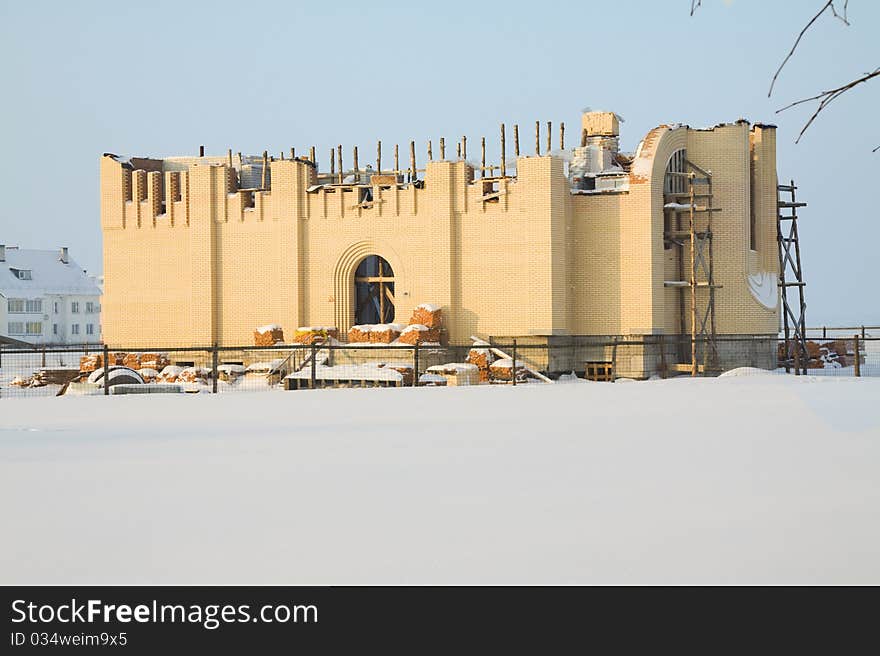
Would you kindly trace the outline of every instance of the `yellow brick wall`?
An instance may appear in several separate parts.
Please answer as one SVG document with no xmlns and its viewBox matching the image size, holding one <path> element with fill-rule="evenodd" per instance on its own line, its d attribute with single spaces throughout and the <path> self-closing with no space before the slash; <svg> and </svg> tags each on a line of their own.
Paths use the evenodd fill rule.
<svg viewBox="0 0 880 656">
<path fill-rule="evenodd" d="M 682 147 L 697 165 L 712 170 L 716 205 L 724 209 L 714 217 L 716 280 L 723 285 L 716 297 L 719 333 L 775 333 L 778 314 L 761 306 L 748 291 L 747 274 L 775 270 L 775 130 L 743 123 L 702 131 L 661 126 L 646 135 L 631 173 L 629 191 L 590 195 L 570 195 L 563 160 L 549 156 L 519 157 L 516 177 L 494 183 L 500 195 L 496 202 L 483 202 L 484 185 L 466 162 L 434 161 L 427 164 L 424 188 L 405 186 L 374 190 L 373 208 L 358 207 L 357 190 L 331 189 L 305 192 L 316 180 L 312 165 L 283 159 L 271 163 L 271 191 L 254 192 L 253 208 L 246 207 L 250 192 L 228 192 L 225 159 L 175 160 L 162 177 L 160 160 L 132 160 L 146 170 L 130 172 L 109 156 L 101 159 L 101 212 L 104 235 L 104 333 L 109 344 L 136 347 L 251 343 L 255 326 L 279 322 L 289 337 L 298 325 L 334 325 L 344 332 L 353 322 L 354 269 L 365 256 L 376 253 L 390 262 L 395 274 L 395 322 L 406 323 L 416 305 L 427 302 L 443 305 L 451 343 L 465 343 L 470 336 L 672 334 L 679 332 L 678 291 L 664 287 L 663 281 L 678 278 L 671 250 L 663 250 L 663 176 L 669 156 Z M 750 157 L 755 156 L 756 206 L 759 217 L 759 247 L 756 253 L 748 251 Z M 179 180 L 180 201 L 172 201 L 173 175 Z"/>
</svg>

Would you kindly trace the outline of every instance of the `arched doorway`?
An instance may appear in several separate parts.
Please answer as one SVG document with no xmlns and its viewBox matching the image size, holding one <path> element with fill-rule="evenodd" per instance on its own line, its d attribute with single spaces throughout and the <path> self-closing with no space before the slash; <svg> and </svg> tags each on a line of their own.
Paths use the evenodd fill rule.
<svg viewBox="0 0 880 656">
<path fill-rule="evenodd" d="M 355 272 L 355 325 L 389 323 L 393 322 L 395 314 L 394 303 L 394 273 L 389 263 L 383 258 L 377 255 L 369 255 L 361 261 Z"/>
</svg>

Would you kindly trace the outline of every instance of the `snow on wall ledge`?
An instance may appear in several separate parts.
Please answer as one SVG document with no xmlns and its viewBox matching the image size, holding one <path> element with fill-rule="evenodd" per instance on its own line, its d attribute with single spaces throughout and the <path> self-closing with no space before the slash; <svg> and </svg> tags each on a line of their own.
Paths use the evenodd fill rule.
<svg viewBox="0 0 880 656">
<path fill-rule="evenodd" d="M 779 296 L 776 275 L 770 272 L 763 272 L 756 274 L 748 275 L 748 286 L 752 295 L 761 305 L 770 310 L 775 310 L 778 306 Z"/>
</svg>

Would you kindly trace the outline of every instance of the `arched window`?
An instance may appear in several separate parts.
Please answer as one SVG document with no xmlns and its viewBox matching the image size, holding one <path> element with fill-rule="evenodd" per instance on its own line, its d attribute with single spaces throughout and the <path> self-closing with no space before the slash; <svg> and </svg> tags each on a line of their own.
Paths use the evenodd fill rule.
<svg viewBox="0 0 880 656">
<path fill-rule="evenodd" d="M 672 154 L 667 165 L 664 180 L 664 194 L 670 194 L 687 193 L 687 178 L 683 175 L 676 175 L 686 173 L 686 149 L 679 149 Z"/>
<path fill-rule="evenodd" d="M 355 272 L 355 325 L 389 323 L 393 322 L 395 314 L 394 303 L 394 274 L 389 262 L 377 255 L 370 255 L 361 261 Z"/>
</svg>

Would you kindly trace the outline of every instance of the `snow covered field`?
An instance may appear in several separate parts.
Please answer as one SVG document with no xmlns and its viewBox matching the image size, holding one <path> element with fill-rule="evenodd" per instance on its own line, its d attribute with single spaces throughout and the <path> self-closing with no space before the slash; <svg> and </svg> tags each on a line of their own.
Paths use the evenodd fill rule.
<svg viewBox="0 0 880 656">
<path fill-rule="evenodd" d="M 0 400 L 1 583 L 72 583 L 880 583 L 880 379 L 753 375 L 712 379 L 490 387 L 306 391 L 271 394 L 40 398 Z"/>
</svg>

